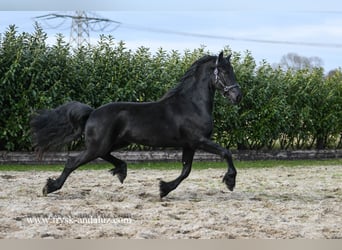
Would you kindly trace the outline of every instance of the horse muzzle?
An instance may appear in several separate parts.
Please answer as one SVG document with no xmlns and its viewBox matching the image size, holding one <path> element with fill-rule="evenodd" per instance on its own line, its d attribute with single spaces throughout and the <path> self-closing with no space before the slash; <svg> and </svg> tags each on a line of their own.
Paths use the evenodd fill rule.
<svg viewBox="0 0 342 250">
<path fill-rule="evenodd" d="M 239 85 L 237 83 L 229 86 L 225 86 L 223 90 L 223 93 L 224 97 L 229 98 L 230 102 L 235 105 L 241 102 L 242 98 L 242 93 Z"/>
</svg>

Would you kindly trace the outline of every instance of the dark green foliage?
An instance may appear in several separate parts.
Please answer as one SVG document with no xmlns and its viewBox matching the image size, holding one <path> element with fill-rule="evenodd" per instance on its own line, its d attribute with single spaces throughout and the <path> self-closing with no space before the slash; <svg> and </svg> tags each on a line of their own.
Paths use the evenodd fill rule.
<svg viewBox="0 0 342 250">
<path fill-rule="evenodd" d="M 95 108 L 112 101 L 156 101 L 170 88 L 176 85 L 181 77 L 194 61 L 209 52 L 202 48 L 182 53 L 175 51 L 166 51 L 161 48 L 154 54 L 147 48 L 141 47 L 135 51 L 128 50 L 123 42 L 114 40 L 112 36 L 101 36 L 97 45 L 73 49 L 65 42 L 62 36 L 58 35 L 56 44 L 51 46 L 46 43 L 47 36 L 38 25 L 33 34 L 24 33 L 19 34 L 14 26 L 10 26 L 6 33 L 1 35 L 0 46 L 0 150 L 31 150 L 29 131 L 29 117 L 36 109 L 52 108 L 71 100 L 79 101 L 90 105 Z M 342 118 L 342 69 L 335 70 L 334 74 L 324 75 L 322 68 L 283 71 L 279 68 L 273 68 L 265 60 L 257 64 L 249 51 L 242 53 L 233 52 L 232 61 L 238 81 L 241 85 L 244 95 L 243 100 L 239 106 L 231 106 L 228 101 L 218 94 L 215 103 L 215 130 L 213 136 L 216 141 L 228 147 L 244 149 L 280 148 L 284 149 L 323 148 L 341 148 Z M 225 48 L 227 54 L 230 48 Z"/>
</svg>

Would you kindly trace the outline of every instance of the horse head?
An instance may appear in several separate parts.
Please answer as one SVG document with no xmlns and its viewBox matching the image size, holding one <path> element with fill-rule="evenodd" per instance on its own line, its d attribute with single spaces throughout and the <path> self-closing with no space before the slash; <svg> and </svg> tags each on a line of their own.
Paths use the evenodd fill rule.
<svg viewBox="0 0 342 250">
<path fill-rule="evenodd" d="M 214 66 L 213 83 L 216 89 L 218 89 L 223 95 L 224 97 L 228 97 L 232 104 L 237 104 L 241 101 L 242 97 L 242 92 L 240 86 L 236 81 L 234 71 L 230 61 L 231 54 L 226 57 L 223 56 L 223 52 L 221 52 L 217 58 Z"/>
</svg>

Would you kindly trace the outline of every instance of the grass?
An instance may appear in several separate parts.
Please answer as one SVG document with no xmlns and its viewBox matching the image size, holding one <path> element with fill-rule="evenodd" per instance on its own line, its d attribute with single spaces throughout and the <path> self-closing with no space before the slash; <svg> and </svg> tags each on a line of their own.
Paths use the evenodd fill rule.
<svg viewBox="0 0 342 250">
<path fill-rule="evenodd" d="M 329 159 L 325 160 L 270 160 L 248 161 L 235 161 L 235 165 L 237 169 L 248 168 L 260 168 L 283 167 L 315 166 L 342 165 L 342 159 Z M 61 171 L 64 166 L 62 165 L 0 165 L 0 171 Z M 128 169 L 155 169 L 164 170 L 177 169 L 181 169 L 181 162 L 144 162 L 142 163 L 134 163 L 128 164 Z M 220 168 L 226 168 L 226 163 L 222 161 L 223 162 L 194 162 L 193 167 L 195 169 Z M 104 170 L 113 168 L 113 166 L 105 163 L 99 164 L 88 164 L 81 167 L 80 166 L 80 170 Z"/>
</svg>

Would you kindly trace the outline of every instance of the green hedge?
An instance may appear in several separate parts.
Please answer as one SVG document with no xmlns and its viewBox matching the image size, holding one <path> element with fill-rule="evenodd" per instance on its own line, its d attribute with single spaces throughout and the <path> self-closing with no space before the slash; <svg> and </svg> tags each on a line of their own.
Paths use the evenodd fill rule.
<svg viewBox="0 0 342 250">
<path fill-rule="evenodd" d="M 174 86 L 192 63 L 205 54 L 210 53 L 203 48 L 199 48 L 192 51 L 188 50 L 183 53 L 176 51 L 166 51 L 161 48 L 154 54 L 145 46 L 133 51 L 126 48 L 124 42 L 115 40 L 110 36 L 101 36 L 97 45 L 74 50 L 66 43 L 62 35 L 58 35 L 56 44 L 51 46 L 46 43 L 47 36 L 38 25 L 34 33 L 18 33 L 15 26 L 10 26 L 0 39 L 0 106 L 0 150 L 32 150 L 29 134 L 29 117 L 36 109 L 53 108 L 67 101 L 76 100 L 86 103 L 94 107 L 113 101 L 151 101 L 159 99 L 168 89 Z M 321 148 L 341 148 L 342 100 L 342 72 L 340 68 L 332 75 L 326 78 L 322 68 L 283 72 L 280 68 L 274 68 L 265 61 L 256 63 L 250 52 L 238 53 L 225 48 L 226 53 L 232 52 L 232 62 L 238 80 L 242 87 L 244 95 L 242 103 L 238 106 L 232 106 L 220 95 L 216 96 L 214 139 L 225 146 L 242 149 L 280 148 L 285 149 Z"/>
</svg>

